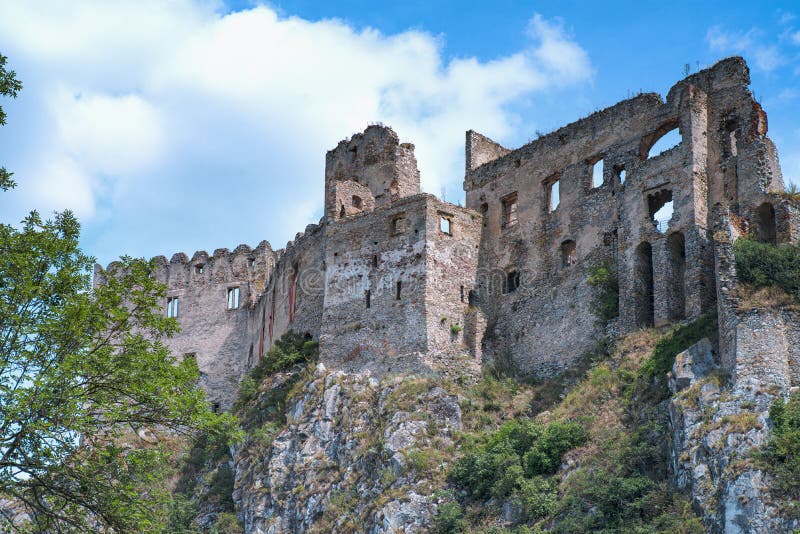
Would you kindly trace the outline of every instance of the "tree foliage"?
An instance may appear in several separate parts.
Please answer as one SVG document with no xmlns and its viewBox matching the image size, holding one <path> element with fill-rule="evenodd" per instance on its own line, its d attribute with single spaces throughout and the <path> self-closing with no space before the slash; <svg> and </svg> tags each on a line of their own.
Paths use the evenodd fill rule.
<svg viewBox="0 0 800 534">
<path fill-rule="evenodd" d="M 7 58 L 0 53 L 0 96 L 16 98 L 18 93 L 22 88 L 22 84 L 16 79 L 15 71 L 6 69 Z M 14 187 L 15 183 L 11 177 L 13 173 L 8 172 L 4 167 L 0 167 L 0 190 L 4 191 Z M 5 125 L 7 116 L 2 107 L 0 105 L 0 125 Z"/>
<path fill-rule="evenodd" d="M 167 447 L 158 443 L 145 447 L 136 434 L 145 430 L 184 434 L 200 429 L 219 433 L 231 427 L 230 417 L 210 413 L 203 392 L 197 387 L 198 369 L 192 360 L 177 362 L 163 342 L 179 328 L 175 320 L 163 317 L 162 306 L 166 288 L 155 279 L 151 262 L 124 257 L 105 277 L 105 283 L 92 289 L 93 260 L 78 248 L 80 224 L 68 210 L 46 221 L 34 211 L 17 227 L 0 223 L 0 494 L 25 507 L 32 521 L 25 528 L 38 532 L 151 531 L 165 519 Z M 14 96 L 20 87 L 13 73 L 0 69 L 0 93 Z M 11 527 L 0 514 L 0 531 L 8 531 Z M 14 187 L 7 174 L 2 188 Z M 6 59 L 0 56 L 0 68 Z"/>
</svg>

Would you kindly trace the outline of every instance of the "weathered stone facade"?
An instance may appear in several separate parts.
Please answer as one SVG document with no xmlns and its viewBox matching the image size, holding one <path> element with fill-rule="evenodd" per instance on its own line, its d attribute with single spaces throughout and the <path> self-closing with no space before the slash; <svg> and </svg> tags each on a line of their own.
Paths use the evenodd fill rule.
<svg viewBox="0 0 800 534">
<path fill-rule="evenodd" d="M 325 175 L 325 214 L 318 225 L 310 225 L 281 251 L 273 252 L 266 242 L 254 250 L 240 245 L 234 252 L 196 253 L 191 262 L 182 253 L 161 262 L 159 277 L 179 299 L 182 333 L 172 342 L 176 353 L 195 353 L 212 401 L 229 407 L 237 379 L 285 332 L 292 329 L 319 340 L 322 360 L 331 366 L 368 367 L 379 354 L 383 359 L 375 370 L 391 370 L 393 357 L 461 351 L 485 360 L 502 358 L 527 375 L 549 376 L 571 365 L 605 331 L 624 333 L 643 327 L 694 318 L 718 305 L 719 248 L 712 234 L 723 218 L 736 219 L 758 238 L 778 243 L 800 239 L 798 208 L 780 197 L 783 185 L 775 147 L 767 136 L 767 117 L 748 89 L 749 71 L 742 58 L 730 58 L 677 83 L 665 97 L 643 93 L 544 136 L 513 151 L 475 132 L 466 132 L 466 209 L 421 193 L 413 145 L 405 143 L 388 127 L 373 125 L 327 153 Z M 593 290 L 586 282 L 590 271 L 605 262 L 620 282 L 619 318 L 608 325 L 599 324 L 590 307 Z M 651 156 L 650 150 L 665 133 L 677 130 L 682 140 L 673 148 Z M 239 306 L 227 310 L 228 289 L 239 287 Z M 736 349 L 726 347 L 727 331 L 722 333 L 721 357 L 737 359 Z M 671 202 L 674 210 L 669 220 L 655 221 L 659 209 Z"/>
</svg>

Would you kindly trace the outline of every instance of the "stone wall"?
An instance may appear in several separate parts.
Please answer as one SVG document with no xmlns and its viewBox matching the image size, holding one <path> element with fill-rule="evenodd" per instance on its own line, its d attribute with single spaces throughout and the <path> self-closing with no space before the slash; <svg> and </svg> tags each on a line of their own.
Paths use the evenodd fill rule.
<svg viewBox="0 0 800 534">
<path fill-rule="evenodd" d="M 713 225 L 712 206 L 719 205 L 732 210 L 768 235 L 769 222 L 764 223 L 762 204 L 777 205 L 775 192 L 783 189 L 776 152 L 766 133 L 766 117 L 748 89 L 749 72 L 742 58 L 730 58 L 675 84 L 663 100 L 658 94 L 643 94 L 596 113 L 512 151 L 472 131 L 467 134 L 465 187 L 468 207 L 483 213 L 485 221 L 480 248 L 480 273 L 487 273 L 479 282 L 479 307 L 488 319 L 485 349 L 491 357 L 508 357 L 523 372 L 546 376 L 562 369 L 595 343 L 602 330 L 589 310 L 591 291 L 584 280 L 593 267 L 606 261 L 617 274 L 620 284 L 619 327 L 622 332 L 696 317 L 715 306 L 714 255 L 709 228 Z M 681 142 L 660 154 L 649 152 L 663 135 L 677 129 Z M 778 220 L 772 214 L 772 234 L 788 235 L 795 231 L 790 215 Z M 674 208 L 670 220 L 654 221 L 655 212 L 669 201 Z M 520 288 L 508 292 L 508 273 L 519 271 Z M 593 168 L 602 161 L 602 183 L 593 183 Z M 510 198 L 514 204 L 515 221 L 509 220 Z"/>
<path fill-rule="evenodd" d="M 387 208 L 338 220 L 327 225 L 325 232 L 325 299 L 320 340 L 322 360 L 330 364 L 332 360 L 341 363 L 364 362 L 382 353 L 391 358 L 403 353 L 426 351 L 425 301 L 426 195 L 419 195 L 398 200 Z"/>
<path fill-rule="evenodd" d="M 351 181 L 365 187 L 371 194 L 370 207 L 364 206 L 357 211 L 365 211 L 380 207 L 384 207 L 401 198 L 420 193 L 420 177 L 414 153 L 414 145 L 409 143 L 400 143 L 398 136 L 391 128 L 372 124 L 363 132 L 339 143 L 337 147 L 327 153 L 325 173 L 325 219 L 329 221 L 339 218 L 343 207 L 347 215 L 353 215 L 352 195 L 345 197 L 341 194 L 342 187 L 338 183 Z"/>
<path fill-rule="evenodd" d="M 265 240 L 254 249 L 241 244 L 232 252 L 223 248 L 215 250 L 211 256 L 205 251 L 197 251 L 190 260 L 185 253 L 175 253 L 169 261 L 163 256 L 154 257 L 156 278 L 167 286 L 167 299 L 178 298 L 178 311 L 177 320 L 182 330 L 169 341 L 169 346 L 177 357 L 195 357 L 201 373 L 200 385 L 207 391 L 210 403 L 217 409 L 228 409 L 235 398 L 238 384 L 244 373 L 254 361 L 252 344 L 257 335 L 257 327 L 252 320 L 258 296 L 263 291 L 267 278 L 275 265 L 275 255 Z M 239 288 L 238 307 L 228 308 L 228 292 Z M 102 283 L 103 270 L 97 265 L 95 271 L 95 284 Z M 163 308 L 166 315 L 167 301 Z"/>
</svg>

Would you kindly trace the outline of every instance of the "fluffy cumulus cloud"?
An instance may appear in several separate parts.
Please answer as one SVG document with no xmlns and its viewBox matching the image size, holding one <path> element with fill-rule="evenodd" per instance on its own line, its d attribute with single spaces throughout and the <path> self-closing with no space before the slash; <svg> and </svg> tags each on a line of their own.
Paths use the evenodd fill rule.
<svg viewBox="0 0 800 534">
<path fill-rule="evenodd" d="M 26 85 L 19 101 L 10 106 L 12 125 L 0 131 L 3 163 L 16 171 L 20 188 L 0 200 L 5 214 L 33 206 L 45 210 L 72 208 L 84 219 L 96 253 L 105 260 L 118 253 L 168 253 L 167 247 L 197 248 L 236 245 L 229 240 L 273 237 L 275 247 L 321 215 L 324 152 L 343 138 L 376 121 L 391 124 L 404 141 L 415 142 L 425 191 L 459 191 L 463 174 L 463 134 L 471 127 L 497 138 L 509 137 L 515 128 L 514 103 L 536 92 L 589 81 L 593 71 L 587 54 L 559 22 L 534 15 L 528 24 L 527 46 L 514 53 L 483 62 L 473 57 L 444 60 L 441 41 L 419 30 L 386 35 L 372 29 L 359 29 L 338 20 L 311 21 L 281 16 L 265 5 L 225 15 L 215 3 L 184 0 L 169 2 L 20 2 L 4 2 L 0 19 L 0 47 Z"/>
</svg>

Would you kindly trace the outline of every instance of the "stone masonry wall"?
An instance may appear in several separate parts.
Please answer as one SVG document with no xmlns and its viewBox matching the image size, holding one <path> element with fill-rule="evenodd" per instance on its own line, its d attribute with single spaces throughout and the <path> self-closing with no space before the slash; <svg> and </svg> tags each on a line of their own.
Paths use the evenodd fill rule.
<svg viewBox="0 0 800 534">
<path fill-rule="evenodd" d="M 228 409 L 235 398 L 238 382 L 252 363 L 253 354 L 249 351 L 255 332 L 251 319 L 257 296 L 263 290 L 268 273 L 272 271 L 275 257 L 267 242 L 263 242 L 255 249 L 240 244 L 232 253 L 227 249 L 217 249 L 210 257 L 206 251 L 196 251 L 191 260 L 183 253 L 174 254 L 169 262 L 163 255 L 155 258 L 157 280 L 167 285 L 167 298 L 178 298 L 178 321 L 181 331 L 168 342 L 173 352 L 177 357 L 195 357 L 201 373 L 200 385 L 207 391 L 210 403 L 219 409 Z M 239 288 L 239 307 L 228 310 L 228 290 Z M 96 265 L 94 283 L 101 283 L 103 270 Z"/>
<path fill-rule="evenodd" d="M 333 360 L 341 364 L 353 363 L 359 365 L 381 354 L 391 357 L 407 352 L 425 352 L 427 345 L 425 318 L 425 294 L 426 196 L 419 195 L 399 200 L 387 208 L 342 219 L 328 225 L 326 229 L 325 278 L 325 299 L 320 340 L 322 360 L 328 363 Z"/>
<path fill-rule="evenodd" d="M 480 254 L 479 306 L 488 321 L 484 347 L 491 357 L 508 357 L 525 373 L 548 375 L 562 369 L 594 343 L 601 329 L 588 309 L 591 293 L 584 280 L 593 267 L 608 261 L 620 281 L 619 325 L 622 332 L 694 317 L 715 306 L 714 256 L 709 233 L 712 205 L 721 204 L 755 220 L 756 208 L 765 202 L 776 202 L 772 191 L 783 190 L 774 148 L 766 135 L 766 117 L 748 89 L 749 72 L 742 58 L 729 58 L 674 85 L 664 101 L 657 94 L 643 94 L 564 127 L 512 152 L 473 131 L 467 134 L 467 166 L 465 180 L 468 207 L 485 214 Z M 677 128 L 680 144 L 660 154 L 649 154 L 651 148 L 663 135 Z M 669 201 L 674 208 L 671 218 L 656 225 L 653 212 Z M 519 271 L 520 288 L 515 291 L 504 290 L 509 272 Z M 602 161 L 602 184 L 594 184 L 591 173 L 596 162 Z M 516 221 L 509 221 L 505 206 L 515 197 Z"/>
</svg>

